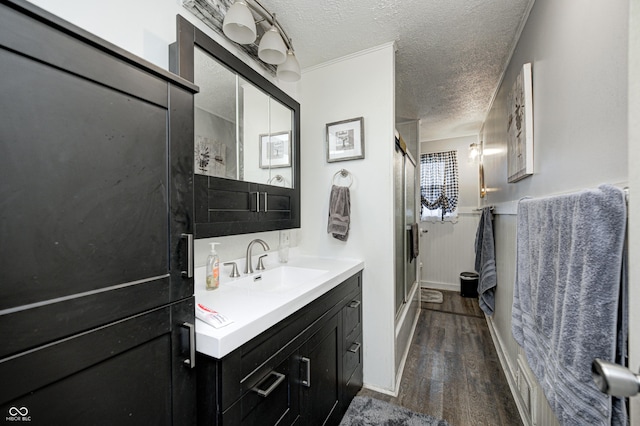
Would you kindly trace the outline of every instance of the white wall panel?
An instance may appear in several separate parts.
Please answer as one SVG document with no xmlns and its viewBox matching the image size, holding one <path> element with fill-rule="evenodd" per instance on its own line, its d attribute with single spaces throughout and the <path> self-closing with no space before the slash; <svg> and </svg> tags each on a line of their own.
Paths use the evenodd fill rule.
<svg viewBox="0 0 640 426">
<path fill-rule="evenodd" d="M 496 237 L 496 263 L 498 284 L 496 294 L 496 302 L 494 315 L 488 322 L 497 350 L 500 354 L 504 370 L 520 409 L 528 417 L 523 419 L 527 425 L 549 426 L 557 426 L 558 422 L 535 378 L 530 371 L 526 362 L 523 349 L 517 344 L 511 333 L 511 317 L 515 279 L 516 245 L 516 225 L 517 215 L 496 215 L 494 221 L 494 230 Z M 523 382 L 522 376 L 523 372 L 518 363 L 518 358 L 522 358 L 527 381 L 531 383 L 530 396 L 531 404 L 530 408 L 521 396 L 527 392 L 520 392 L 518 384 Z"/>
<path fill-rule="evenodd" d="M 480 215 L 476 213 L 461 213 L 458 218 L 457 223 L 446 222 L 420 222 L 421 230 L 428 230 L 427 234 L 421 233 L 420 257 L 422 264 L 422 271 L 420 279 L 422 287 L 459 291 L 460 287 L 459 276 L 461 272 L 473 272 L 475 260 L 475 237 Z"/>
</svg>

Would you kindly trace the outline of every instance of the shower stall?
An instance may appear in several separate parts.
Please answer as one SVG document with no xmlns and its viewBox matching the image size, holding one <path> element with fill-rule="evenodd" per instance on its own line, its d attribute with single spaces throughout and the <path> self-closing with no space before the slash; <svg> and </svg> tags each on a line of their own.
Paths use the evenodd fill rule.
<svg viewBox="0 0 640 426">
<path fill-rule="evenodd" d="M 399 374 L 410 343 L 420 306 L 420 296 L 417 275 L 420 259 L 412 257 L 412 246 L 414 239 L 418 238 L 417 233 L 412 233 L 412 225 L 417 222 L 417 180 L 416 163 L 410 149 L 400 133 L 396 132 L 396 139 L 394 159 L 394 255 L 395 281 L 396 343 L 395 360 L 396 372 Z M 417 147 L 417 132 L 402 131 L 414 140 Z"/>
</svg>

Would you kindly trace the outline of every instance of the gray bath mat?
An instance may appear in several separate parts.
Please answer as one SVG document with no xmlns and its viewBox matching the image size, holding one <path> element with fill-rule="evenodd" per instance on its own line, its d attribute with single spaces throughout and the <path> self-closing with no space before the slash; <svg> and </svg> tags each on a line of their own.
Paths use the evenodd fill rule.
<svg viewBox="0 0 640 426">
<path fill-rule="evenodd" d="M 430 303 L 443 303 L 443 296 L 442 292 L 436 290 L 426 289 L 422 288 L 424 289 L 421 289 L 421 299 L 423 302 Z"/>
<path fill-rule="evenodd" d="M 450 426 L 447 422 L 429 415 L 414 412 L 405 408 L 372 398 L 363 396 L 356 396 L 351 403 L 339 426 L 364 426 L 368 425 L 403 426 Z"/>
</svg>

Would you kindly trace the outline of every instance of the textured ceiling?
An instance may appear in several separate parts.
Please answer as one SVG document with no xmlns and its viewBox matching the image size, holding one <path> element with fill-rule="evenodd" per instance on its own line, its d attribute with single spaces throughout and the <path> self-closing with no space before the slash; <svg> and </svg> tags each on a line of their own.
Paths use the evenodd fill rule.
<svg viewBox="0 0 640 426">
<path fill-rule="evenodd" d="M 522 24 L 534 0 L 259 0 L 269 11 L 277 14 L 279 21 L 292 41 L 302 69 L 392 41 L 397 43 L 396 68 L 396 114 L 401 119 L 421 119 L 421 141 L 478 134 Z"/>
</svg>

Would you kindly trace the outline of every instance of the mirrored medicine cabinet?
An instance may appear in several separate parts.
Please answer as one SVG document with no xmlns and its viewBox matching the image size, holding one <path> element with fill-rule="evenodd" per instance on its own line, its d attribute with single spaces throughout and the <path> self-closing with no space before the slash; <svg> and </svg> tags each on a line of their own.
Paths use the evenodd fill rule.
<svg viewBox="0 0 640 426">
<path fill-rule="evenodd" d="M 257 72 L 182 17 L 177 15 L 177 41 L 170 48 L 170 70 L 200 87 L 194 101 L 194 232 L 196 238 L 201 238 L 294 228 L 300 227 L 300 169 L 299 165 L 300 133 L 300 107 L 298 103 Z"/>
</svg>

